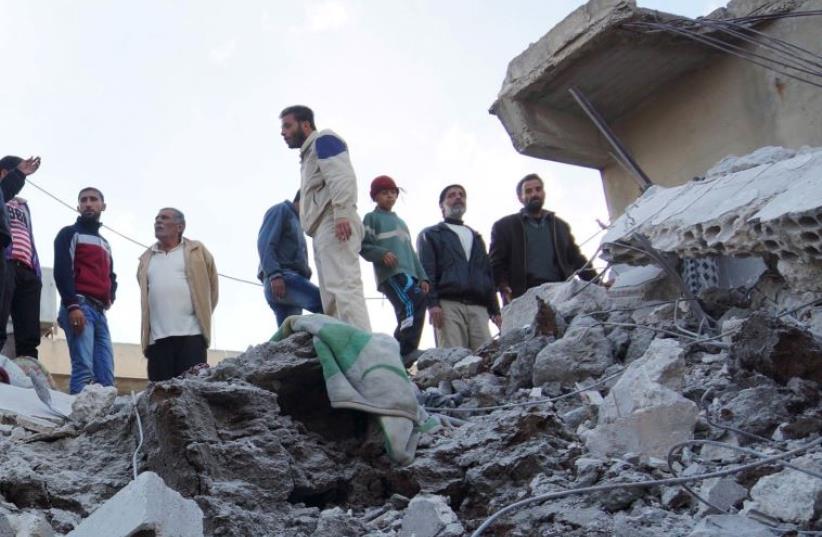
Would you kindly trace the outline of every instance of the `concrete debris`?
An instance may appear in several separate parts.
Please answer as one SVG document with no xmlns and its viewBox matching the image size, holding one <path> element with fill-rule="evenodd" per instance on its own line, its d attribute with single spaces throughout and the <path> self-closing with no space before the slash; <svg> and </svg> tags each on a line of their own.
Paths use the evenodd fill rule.
<svg viewBox="0 0 822 537">
<path fill-rule="evenodd" d="M 754 509 L 772 517 L 789 522 L 806 523 L 814 520 L 818 521 L 822 511 L 822 479 L 817 478 L 791 469 L 786 469 L 780 472 L 760 478 L 750 491 L 751 501 L 744 502 L 746 510 Z M 796 460 L 795 465 L 822 472 L 822 458 L 812 459 L 807 456 Z"/>
<path fill-rule="evenodd" d="M 554 283 L 548 283 L 530 289 L 504 307 L 502 312 L 503 322 L 501 331 L 503 335 L 527 325 L 531 325 L 534 320 L 539 308 L 538 298 L 549 305 L 556 313 L 556 320 L 560 334 L 564 331 L 566 321 L 579 314 L 604 310 L 609 302 L 608 294 L 604 288 L 574 279 L 568 282 Z"/>
<path fill-rule="evenodd" d="M 409 504 L 402 522 L 400 537 L 459 537 L 464 535 L 464 529 L 457 516 L 451 509 L 446 498 L 440 495 L 426 494 L 421 494 L 414 497 Z"/>
<path fill-rule="evenodd" d="M 733 337 L 732 354 L 738 367 L 759 372 L 772 378 L 782 384 L 786 384 L 791 378 L 798 377 L 822 383 L 822 341 L 806 330 L 788 325 L 781 321 L 772 319 L 760 314 L 755 314 L 746 319 Z"/>
<path fill-rule="evenodd" d="M 674 340 L 657 340 L 653 342 L 644 356 L 630 365 L 600 407 L 597 427 L 583 435 L 587 446 L 590 451 L 601 456 L 620 455 L 630 452 L 661 457 L 667 456 L 668 451 L 675 443 L 691 439 L 698 412 L 696 404 L 683 397 L 678 391 L 682 388 L 684 364 L 682 347 Z"/>
<path fill-rule="evenodd" d="M 564 337 L 547 345 L 536 357 L 533 367 L 533 386 L 539 386 L 550 382 L 571 383 L 589 378 L 601 376 L 609 366 L 613 364 L 611 343 L 606 337 L 603 327 L 595 325 L 569 328 Z"/>
<path fill-rule="evenodd" d="M 767 527 L 749 518 L 737 515 L 710 515 L 701 521 L 687 537 L 773 537 L 774 533 Z"/>
<path fill-rule="evenodd" d="M 454 371 L 461 377 L 472 377 L 478 374 L 483 363 L 483 360 L 480 356 L 470 355 L 457 362 L 453 367 Z"/>
<path fill-rule="evenodd" d="M 738 506 L 748 495 L 748 490 L 739 484 L 732 478 L 727 477 L 725 478 L 716 478 L 703 482 L 699 493 L 712 504 L 726 512 Z M 705 512 L 711 508 L 703 504 L 700 507 L 700 511 Z"/>
<path fill-rule="evenodd" d="M 20 514 L 8 516 L 8 526 L 13 533 L 9 534 L 15 537 L 55 537 L 55 532 L 43 514 L 34 512 L 24 512 Z M 1 529 L 0 535 L 3 535 Z"/>
<path fill-rule="evenodd" d="M 177 492 L 168 488 L 160 477 L 152 472 L 144 472 L 96 510 L 73 531 L 67 537 L 98 537 L 102 535 L 109 537 L 129 537 L 138 532 L 149 533 L 158 537 L 203 537 L 203 513 L 193 500 L 185 499 Z"/>
<path fill-rule="evenodd" d="M 493 512 L 529 496 L 610 483 L 614 488 L 594 494 L 571 495 L 532 505 L 500 518 L 485 535 L 528 537 L 535 535 L 653 537 L 757 535 L 763 526 L 742 516 L 715 515 L 679 487 L 625 488 L 617 484 L 671 478 L 666 455 L 673 444 L 696 437 L 774 453 L 771 442 L 710 426 L 707 421 L 781 441 L 780 449 L 793 449 L 817 437 L 822 409 L 819 386 L 815 380 L 777 374 L 789 347 L 788 334 L 802 326 L 799 318 L 777 321 L 760 296 L 731 308 L 723 319 L 721 330 L 740 330 L 739 344 L 726 349 L 694 342 L 693 336 L 674 337 L 679 327 L 697 328 L 686 310 L 656 299 L 627 306 L 594 284 L 543 285 L 544 307 L 535 300 L 510 305 L 530 309 L 535 317 L 473 354 L 467 349 L 432 349 L 421 355 L 412 378 L 419 389 L 418 400 L 449 425 L 421 439 L 414 462 L 400 468 L 385 455 L 380 429 L 363 413 L 329 408 L 322 371 L 309 337 L 298 333 L 281 342 L 261 344 L 198 375 L 151 384 L 136 401 L 146 439 L 136 461 L 141 480 L 155 480 L 159 489 L 174 498 L 162 506 L 183 504 L 192 517 L 201 511 L 203 536 L 352 537 L 468 536 Z M 108 391 L 91 386 L 75 401 L 71 424 L 35 419 L 23 414 L 3 414 L 0 426 L 0 527 L 33 513 L 57 535 L 80 535 L 134 486 L 132 459 L 138 438 L 132 398 L 111 396 Z M 769 517 L 774 525 L 819 531 L 819 480 L 771 465 L 716 480 L 695 483 L 693 488 L 730 513 L 744 503 L 750 516 Z M 751 458 L 717 445 L 690 445 L 671 460 L 677 475 L 697 475 Z M 117 509 L 117 523 L 147 518 L 139 505 L 157 505 L 148 500 Z M 27 391 L 33 398 L 31 412 L 46 411 L 31 390 L 0 384 L 0 402 Z M 705 418 L 698 420 L 697 404 L 710 389 Z M 784 304 L 779 287 L 768 283 L 774 301 Z M 818 468 L 818 460 L 810 455 L 795 462 Z M 760 360 L 751 362 L 756 342 L 763 342 Z M 546 315 L 547 307 L 555 313 L 553 326 Z"/>
<path fill-rule="evenodd" d="M 72 403 L 70 416 L 72 420 L 81 424 L 86 424 L 107 413 L 111 408 L 117 396 L 117 391 L 116 387 L 105 387 L 98 384 L 89 384 L 75 397 Z"/>
</svg>

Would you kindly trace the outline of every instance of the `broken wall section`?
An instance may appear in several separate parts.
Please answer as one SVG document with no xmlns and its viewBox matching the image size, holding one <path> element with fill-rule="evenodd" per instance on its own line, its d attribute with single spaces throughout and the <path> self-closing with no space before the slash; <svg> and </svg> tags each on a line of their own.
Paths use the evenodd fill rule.
<svg viewBox="0 0 822 537">
<path fill-rule="evenodd" d="M 775 266 L 790 287 L 796 291 L 822 292 L 822 202 L 822 148 L 804 148 L 797 151 L 779 147 L 764 147 L 746 156 L 725 158 L 707 172 L 704 177 L 675 188 L 652 187 L 617 220 L 602 240 L 603 258 L 610 262 L 644 266 L 651 262 L 638 241 L 639 235 L 647 237 L 655 249 L 683 258 L 720 257 L 759 257 Z"/>
</svg>

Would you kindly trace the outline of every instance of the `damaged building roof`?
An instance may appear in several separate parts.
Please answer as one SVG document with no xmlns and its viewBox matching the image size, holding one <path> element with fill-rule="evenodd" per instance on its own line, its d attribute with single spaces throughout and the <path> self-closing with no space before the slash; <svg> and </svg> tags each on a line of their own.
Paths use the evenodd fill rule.
<svg viewBox="0 0 822 537">
<path fill-rule="evenodd" d="M 539 40 L 510 62 L 501 90 L 489 112 L 499 117 L 518 152 L 534 157 L 600 169 L 610 160 L 608 146 L 568 92 L 571 87 L 577 87 L 592 101 L 608 123 L 615 121 L 636 107 L 658 89 L 704 64 L 719 52 L 692 39 L 675 33 L 638 31 L 636 24 L 661 23 L 683 20 L 681 16 L 637 7 L 636 2 L 627 0 L 592 0 L 573 12 Z M 792 11 L 802 4 L 801 0 L 791 1 L 740 0 L 711 13 L 709 18 L 729 20 L 751 15 L 764 16 Z M 702 29 L 707 35 L 711 29 Z"/>
</svg>

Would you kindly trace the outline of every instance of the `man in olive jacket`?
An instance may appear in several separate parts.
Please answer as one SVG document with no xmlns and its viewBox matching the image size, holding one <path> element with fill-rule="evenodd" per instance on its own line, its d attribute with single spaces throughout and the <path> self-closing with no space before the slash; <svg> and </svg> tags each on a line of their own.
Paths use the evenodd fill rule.
<svg viewBox="0 0 822 537">
<path fill-rule="evenodd" d="M 218 300 L 218 276 L 213 257 L 203 244 L 183 237 L 186 222 L 183 213 L 173 208 L 162 208 L 154 220 L 155 236 L 159 241 L 144 252 L 140 258 L 137 275 L 141 291 L 142 321 L 142 349 L 148 360 L 148 376 L 151 381 L 165 380 L 178 376 L 195 365 L 206 363 L 211 330 L 211 317 Z"/>
<path fill-rule="evenodd" d="M 495 282 L 505 304 L 525 293 L 527 289 L 549 282 L 564 281 L 579 270 L 578 276 L 584 280 L 590 280 L 596 276 L 596 271 L 590 268 L 581 269 L 589 263 L 578 247 L 567 223 L 552 212 L 543 209 L 545 196 L 543 180 L 536 174 L 528 174 L 517 185 L 517 195 L 524 208 L 519 212 L 505 217 L 495 222 L 492 228 L 489 255 Z"/>
</svg>

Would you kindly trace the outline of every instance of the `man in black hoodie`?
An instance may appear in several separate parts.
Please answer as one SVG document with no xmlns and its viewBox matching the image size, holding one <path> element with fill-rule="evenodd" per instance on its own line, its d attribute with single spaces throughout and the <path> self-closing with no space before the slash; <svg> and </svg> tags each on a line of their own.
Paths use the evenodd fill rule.
<svg viewBox="0 0 822 537">
<path fill-rule="evenodd" d="M 417 248 L 419 257 L 424 269 L 430 280 L 430 290 L 427 296 L 429 317 L 434 328 L 438 348 L 465 347 L 474 350 L 491 339 L 488 323 L 489 317 L 497 326 L 501 326 L 501 317 L 486 247 L 480 234 L 464 224 L 462 218 L 466 210 L 466 190 L 460 185 L 454 184 L 446 187 L 440 194 L 439 203 L 444 218 L 443 222 L 425 229 L 418 235 Z"/>
</svg>

